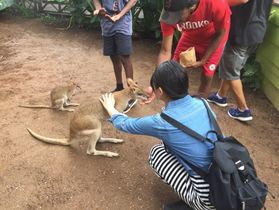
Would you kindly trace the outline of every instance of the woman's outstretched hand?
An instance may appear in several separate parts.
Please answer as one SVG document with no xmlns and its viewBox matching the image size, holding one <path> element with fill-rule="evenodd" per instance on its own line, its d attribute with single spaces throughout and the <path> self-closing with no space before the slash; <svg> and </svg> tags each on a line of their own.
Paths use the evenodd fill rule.
<svg viewBox="0 0 279 210">
<path fill-rule="evenodd" d="M 150 86 L 146 88 L 145 91 L 149 97 L 148 98 L 147 100 L 143 100 L 139 103 L 142 104 L 148 104 L 152 102 L 155 98 L 155 94 L 151 86 Z"/>
<path fill-rule="evenodd" d="M 107 111 L 110 116 L 112 116 L 113 114 L 120 113 L 115 109 L 114 105 L 115 107 L 115 102 L 114 95 L 111 93 L 107 93 L 103 95 L 99 98 L 99 99 L 103 106 Z"/>
</svg>

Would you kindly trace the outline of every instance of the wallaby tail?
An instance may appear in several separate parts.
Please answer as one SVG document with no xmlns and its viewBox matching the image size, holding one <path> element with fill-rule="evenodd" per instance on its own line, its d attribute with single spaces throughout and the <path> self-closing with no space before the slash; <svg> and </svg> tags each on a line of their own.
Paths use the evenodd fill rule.
<svg viewBox="0 0 279 210">
<path fill-rule="evenodd" d="M 19 105 L 19 107 L 28 108 L 38 108 L 51 109 L 55 109 L 55 107 L 44 105 Z"/>
<path fill-rule="evenodd" d="M 28 131 L 33 137 L 46 143 L 59 145 L 63 145 L 68 146 L 70 145 L 69 141 L 70 140 L 66 138 L 62 139 L 58 139 L 46 137 L 40 135 L 31 130 L 32 129 L 27 128 Z"/>
</svg>

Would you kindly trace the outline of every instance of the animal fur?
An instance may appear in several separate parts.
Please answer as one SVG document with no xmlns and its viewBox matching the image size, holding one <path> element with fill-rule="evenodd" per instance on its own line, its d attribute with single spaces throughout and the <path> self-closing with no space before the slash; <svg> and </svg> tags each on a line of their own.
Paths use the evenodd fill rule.
<svg viewBox="0 0 279 210">
<path fill-rule="evenodd" d="M 45 137 L 38 134 L 28 128 L 28 132 L 37 139 L 47 143 L 61 145 L 71 145 L 72 141 L 79 138 L 83 137 L 87 137 L 89 139 L 88 143 L 87 154 L 92 155 L 101 155 L 109 157 L 115 157 L 120 155 L 113 152 L 96 150 L 96 146 L 97 142 L 103 142 L 120 143 L 124 141 L 122 139 L 108 138 L 102 138 L 102 124 L 109 116 L 99 100 L 100 99 L 96 99 L 90 103 L 88 103 L 83 105 L 75 112 L 73 117 L 70 122 L 70 133 L 69 138 L 64 138 L 60 139 Z M 124 89 L 124 90 L 113 93 L 115 100 L 115 105 L 116 109 L 122 112 L 126 107 L 130 99 L 147 99 L 148 97 L 144 91 L 140 88 L 137 85 L 133 80 L 129 79 L 128 80 L 129 87 Z"/>
<path fill-rule="evenodd" d="M 64 107 L 73 106 L 79 106 L 79 104 L 77 103 L 71 103 L 70 101 L 72 97 L 75 93 L 78 88 L 80 89 L 79 85 L 75 83 L 71 83 L 71 84 L 64 86 L 58 86 L 53 89 L 52 90 L 50 94 L 51 105 L 50 106 L 44 105 L 19 105 L 19 107 L 28 108 L 36 108 L 55 109 L 61 111 L 68 111 L 72 112 L 75 110 L 70 108 L 66 108 Z"/>
</svg>

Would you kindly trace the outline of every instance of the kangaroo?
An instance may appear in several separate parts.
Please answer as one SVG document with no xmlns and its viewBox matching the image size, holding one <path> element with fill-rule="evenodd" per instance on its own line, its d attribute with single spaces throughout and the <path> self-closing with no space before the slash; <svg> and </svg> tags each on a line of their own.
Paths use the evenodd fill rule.
<svg viewBox="0 0 279 210">
<path fill-rule="evenodd" d="M 58 86 L 52 89 L 50 94 L 51 106 L 43 105 L 19 105 L 19 107 L 30 108 L 41 108 L 52 109 L 56 109 L 60 111 L 67 111 L 72 112 L 75 110 L 70 108 L 65 108 L 63 107 L 72 106 L 79 106 L 79 104 L 77 103 L 70 103 L 70 101 L 72 97 L 75 93 L 77 89 L 80 89 L 80 86 L 77 84 L 73 82 L 71 84 L 64 86 Z"/>
<path fill-rule="evenodd" d="M 64 138 L 60 139 L 45 137 L 38 134 L 28 128 L 27 129 L 30 134 L 37 139 L 47 143 L 61 145 L 68 145 L 70 146 L 73 140 L 83 137 L 88 137 L 87 155 L 100 155 L 110 157 L 115 157 L 120 155 L 113 152 L 96 150 L 96 146 L 97 142 L 101 142 L 120 143 L 124 141 L 122 139 L 108 138 L 102 138 L 102 124 L 109 116 L 99 100 L 100 99 L 94 99 L 91 103 L 85 104 L 79 107 L 74 114 L 72 119 L 70 121 L 70 133 L 68 138 Z M 130 99 L 141 99 L 146 100 L 148 97 L 144 91 L 131 79 L 127 79 L 128 87 L 120 91 L 113 93 L 115 100 L 115 105 L 116 109 L 122 112 L 126 107 Z"/>
</svg>

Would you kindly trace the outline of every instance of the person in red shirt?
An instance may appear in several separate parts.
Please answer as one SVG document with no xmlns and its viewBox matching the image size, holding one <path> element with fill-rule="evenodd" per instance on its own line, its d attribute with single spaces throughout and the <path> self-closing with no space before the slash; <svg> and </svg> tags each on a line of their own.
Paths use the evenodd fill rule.
<svg viewBox="0 0 279 210">
<path fill-rule="evenodd" d="M 231 12 L 227 0 L 164 0 L 164 7 L 161 14 L 160 21 L 163 38 L 158 60 L 158 64 L 171 59 L 171 55 L 174 31 L 177 29 L 182 32 L 182 34 L 174 53 L 173 58 L 175 61 L 179 61 L 179 56 L 181 52 L 186 50 L 191 47 L 195 47 L 197 62 L 185 67 L 188 69 L 191 68 L 197 69 L 202 67 L 202 71 L 200 85 L 198 90 L 198 94 L 206 99 L 210 91 L 212 78 L 220 60 L 224 46 L 227 40 L 230 26 L 230 18 Z"/>
</svg>

